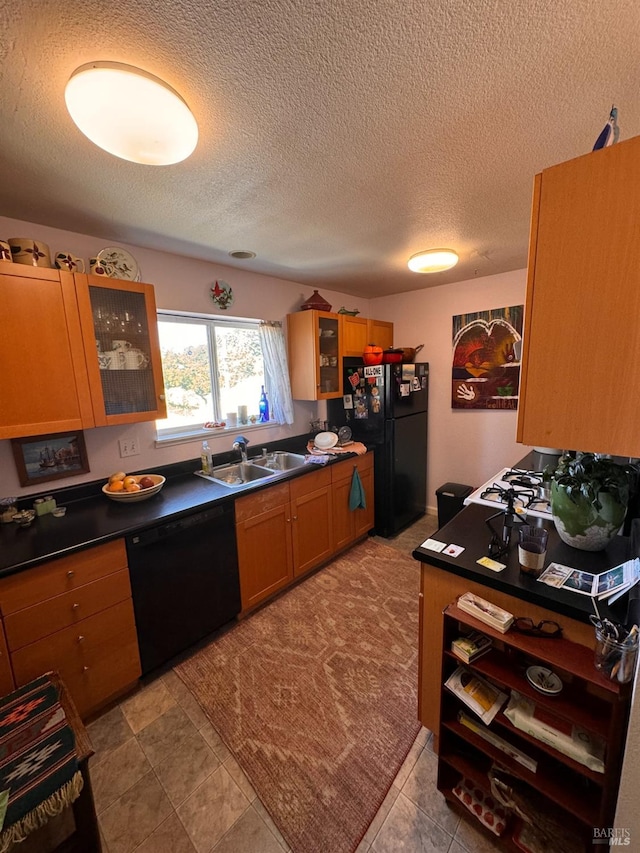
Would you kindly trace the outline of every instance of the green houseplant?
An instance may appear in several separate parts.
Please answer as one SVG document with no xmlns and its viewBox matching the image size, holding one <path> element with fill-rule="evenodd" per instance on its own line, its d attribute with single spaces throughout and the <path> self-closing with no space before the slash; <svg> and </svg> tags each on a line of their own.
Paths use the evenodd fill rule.
<svg viewBox="0 0 640 853">
<path fill-rule="evenodd" d="M 551 510 L 558 534 L 565 543 L 580 550 L 593 551 L 603 550 L 613 536 L 617 534 L 625 518 L 630 494 L 635 485 L 639 470 L 633 465 L 616 463 L 610 457 L 599 454 L 578 452 L 574 455 L 565 454 L 561 457 L 554 471 L 550 472 L 551 486 Z"/>
</svg>

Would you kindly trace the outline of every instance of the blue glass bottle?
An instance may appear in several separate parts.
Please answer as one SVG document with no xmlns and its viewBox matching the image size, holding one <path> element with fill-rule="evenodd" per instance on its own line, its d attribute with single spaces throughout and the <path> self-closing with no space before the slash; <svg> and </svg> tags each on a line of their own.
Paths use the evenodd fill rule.
<svg viewBox="0 0 640 853">
<path fill-rule="evenodd" d="M 269 406 L 267 396 L 264 389 L 264 386 L 261 386 L 261 394 L 259 400 L 259 422 L 268 422 L 270 418 L 269 413 Z"/>
</svg>

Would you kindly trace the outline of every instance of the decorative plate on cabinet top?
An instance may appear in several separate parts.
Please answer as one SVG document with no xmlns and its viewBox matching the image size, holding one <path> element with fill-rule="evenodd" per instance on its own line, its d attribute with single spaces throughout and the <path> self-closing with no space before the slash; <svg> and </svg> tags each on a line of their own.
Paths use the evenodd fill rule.
<svg viewBox="0 0 640 853">
<path fill-rule="evenodd" d="M 129 252 L 122 248 L 118 247 L 106 247 L 99 252 L 96 257 L 98 261 L 102 262 L 106 268 L 111 270 L 109 277 L 132 281 L 140 281 L 140 271 L 136 260 Z"/>
</svg>

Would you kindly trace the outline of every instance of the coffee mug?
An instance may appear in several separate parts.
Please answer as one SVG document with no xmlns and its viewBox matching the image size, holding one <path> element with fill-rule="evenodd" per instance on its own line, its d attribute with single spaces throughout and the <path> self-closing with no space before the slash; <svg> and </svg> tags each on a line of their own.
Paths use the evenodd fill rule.
<svg viewBox="0 0 640 853">
<path fill-rule="evenodd" d="M 84 260 L 68 252 L 58 252 L 55 256 L 55 266 L 59 269 L 74 272 L 85 273 L 85 267 Z"/>
<path fill-rule="evenodd" d="M 98 356 L 99 366 L 101 370 L 110 369 L 113 353 L 111 352 L 98 352 Z"/>
<path fill-rule="evenodd" d="M 115 350 L 110 353 L 111 357 L 109 367 L 110 370 L 123 369 L 125 368 L 125 353 L 121 350 Z"/>
<path fill-rule="evenodd" d="M 12 256 L 11 247 L 7 241 L 0 240 L 0 261 L 12 261 Z"/>
<path fill-rule="evenodd" d="M 100 275 L 108 277 L 112 277 L 113 270 L 110 264 L 100 261 L 96 258 L 90 258 L 89 263 L 90 273 L 94 275 Z"/>
<path fill-rule="evenodd" d="M 144 366 L 147 359 L 145 355 L 140 350 L 131 350 L 123 353 L 124 359 L 124 368 L 129 370 L 142 368 Z"/>
<path fill-rule="evenodd" d="M 123 340 L 112 340 L 112 349 L 115 350 L 127 351 L 131 349 L 132 345 L 129 341 Z"/>
<path fill-rule="evenodd" d="M 14 262 L 37 267 L 50 268 L 52 267 L 49 248 L 45 243 L 28 238 L 9 238 L 8 242 L 11 248 L 12 258 Z"/>
</svg>

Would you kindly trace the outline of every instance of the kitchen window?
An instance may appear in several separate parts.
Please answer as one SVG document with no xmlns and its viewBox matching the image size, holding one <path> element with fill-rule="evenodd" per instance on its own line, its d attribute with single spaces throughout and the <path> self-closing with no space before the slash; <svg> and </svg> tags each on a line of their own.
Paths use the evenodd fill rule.
<svg viewBox="0 0 640 853">
<path fill-rule="evenodd" d="M 227 413 L 237 414 L 239 406 L 246 406 L 250 427 L 252 417 L 257 422 L 259 401 L 262 387 L 265 383 L 265 369 L 261 347 L 258 320 L 230 319 L 159 311 L 158 326 L 167 408 L 167 418 L 156 422 L 159 441 L 191 437 L 201 431 L 205 422 L 227 422 Z"/>
</svg>

